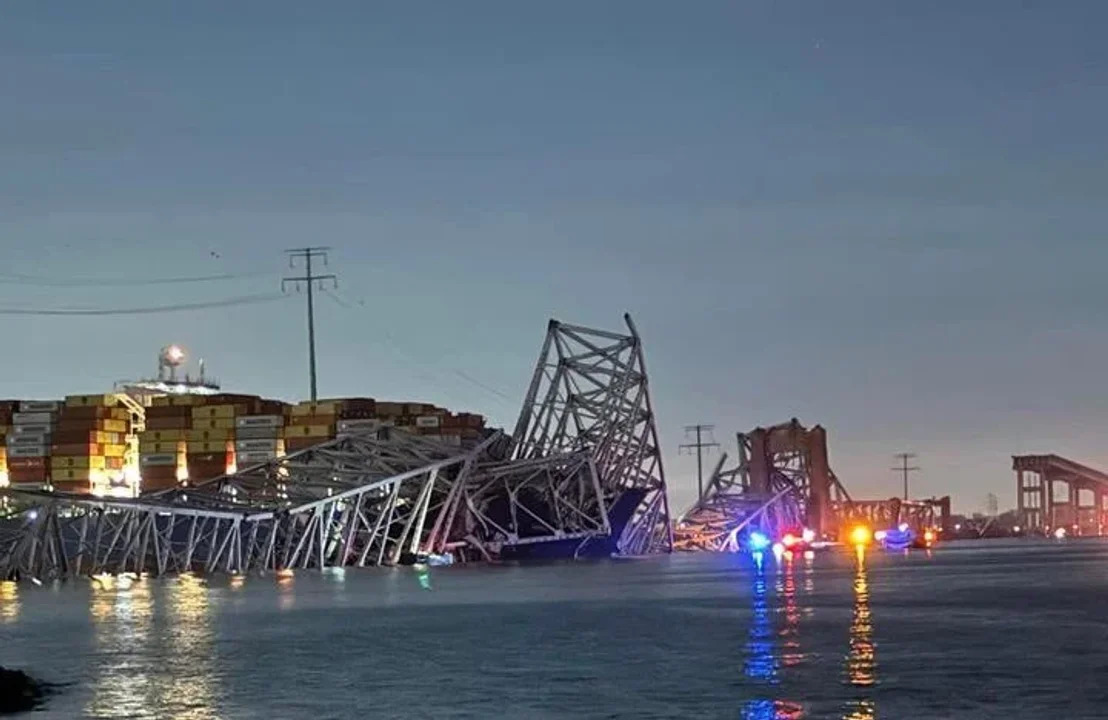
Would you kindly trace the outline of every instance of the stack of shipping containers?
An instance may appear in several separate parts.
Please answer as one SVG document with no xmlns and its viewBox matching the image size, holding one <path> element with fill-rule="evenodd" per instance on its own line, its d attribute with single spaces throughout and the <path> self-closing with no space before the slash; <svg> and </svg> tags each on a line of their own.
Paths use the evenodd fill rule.
<svg viewBox="0 0 1108 720">
<path fill-rule="evenodd" d="M 14 486 L 33 488 L 49 487 L 51 482 L 48 461 L 53 430 L 60 403 L 53 401 L 21 401 L 17 411 L 12 413 L 12 426 L 7 438 L 7 456 L 10 483 Z"/>
<path fill-rule="evenodd" d="M 192 405 L 200 400 L 201 396 L 193 395 L 155 396 L 150 407 L 146 407 L 145 430 L 139 437 L 140 467 L 142 478 L 142 489 L 144 493 L 173 488 L 186 476 L 186 459 L 185 455 L 187 434 L 191 427 Z"/>
<path fill-rule="evenodd" d="M 323 401 L 321 402 L 302 402 L 287 409 L 285 421 L 285 450 L 290 454 L 327 441 L 336 437 L 338 413 L 342 401 Z"/>
<path fill-rule="evenodd" d="M 120 406 L 115 395 L 69 395 L 58 415 L 52 438 L 50 457 L 50 469 L 51 483 L 57 492 L 106 494 L 112 481 L 122 480 L 126 438 L 130 430 L 130 410 Z"/>
<path fill-rule="evenodd" d="M 284 404 L 276 404 L 263 402 L 258 414 L 244 415 L 237 417 L 235 422 L 234 439 L 235 465 L 239 470 L 265 463 L 285 454 Z"/>
<path fill-rule="evenodd" d="M 0 401 L 0 487 L 6 486 L 10 481 L 8 473 L 9 470 L 7 462 L 7 437 L 11 432 L 12 417 L 18 406 L 18 401 L 6 400 L 8 401 Z"/>
</svg>

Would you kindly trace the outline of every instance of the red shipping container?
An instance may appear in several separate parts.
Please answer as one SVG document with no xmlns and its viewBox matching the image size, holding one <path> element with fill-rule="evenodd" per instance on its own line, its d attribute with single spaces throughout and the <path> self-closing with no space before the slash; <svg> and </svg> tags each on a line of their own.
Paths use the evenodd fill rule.
<svg viewBox="0 0 1108 720">
<path fill-rule="evenodd" d="M 46 467 L 46 458 L 42 457 L 8 457 L 7 460 L 8 469 L 13 471 L 16 470 L 44 470 Z"/>
<path fill-rule="evenodd" d="M 192 406 L 153 406 L 146 408 L 145 415 L 148 426 L 151 419 L 158 418 L 191 418 L 192 414 Z"/>
<path fill-rule="evenodd" d="M 146 430 L 162 430 L 185 429 L 191 428 L 191 413 L 183 416 L 162 416 L 152 417 L 148 416 L 146 420 Z"/>
<path fill-rule="evenodd" d="M 51 456 L 92 456 L 101 455 L 103 451 L 101 445 L 94 443 L 88 443 L 84 444 L 57 444 L 51 445 Z"/>
</svg>

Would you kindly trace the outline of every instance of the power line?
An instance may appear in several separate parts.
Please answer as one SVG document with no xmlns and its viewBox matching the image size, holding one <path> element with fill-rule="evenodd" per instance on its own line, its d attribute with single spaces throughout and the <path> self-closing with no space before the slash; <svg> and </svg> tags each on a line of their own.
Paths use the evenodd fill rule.
<svg viewBox="0 0 1108 720">
<path fill-rule="evenodd" d="M 108 277 L 104 278 L 41 276 L 21 274 L 0 273 L 0 284 L 52 287 L 69 287 L 150 286 L 228 281 L 262 277 L 271 277 L 275 274 L 271 272 L 252 272 L 248 273 L 228 273 L 208 275 L 152 278 L 145 279 L 130 277 Z"/>
<path fill-rule="evenodd" d="M 708 425 L 699 424 L 685 427 L 686 434 L 695 433 L 695 443 L 679 444 L 679 453 L 683 450 L 688 450 L 691 452 L 695 449 L 697 461 L 698 500 L 703 499 L 704 495 L 703 476 L 702 451 L 706 449 L 710 451 L 711 449 L 719 447 L 719 443 L 713 441 L 709 442 L 703 442 L 702 437 L 703 432 L 711 433 L 714 429 L 714 425 Z"/>
<path fill-rule="evenodd" d="M 129 308 L 10 308 L 0 307 L 0 315 L 19 316 L 100 316 L 160 314 L 273 302 L 285 299 L 283 294 L 264 294 L 235 297 L 222 300 L 182 304 Z"/>
<path fill-rule="evenodd" d="M 290 268 L 295 268 L 297 259 L 305 261 L 305 274 L 301 276 L 282 279 L 281 285 L 283 293 L 289 283 L 293 283 L 299 292 L 301 282 L 305 284 L 307 291 L 308 334 L 309 354 L 310 394 L 313 404 L 317 399 L 317 383 L 314 314 L 314 291 L 316 283 L 320 283 L 320 289 L 323 289 L 323 281 L 331 280 L 333 287 L 337 287 L 337 278 L 334 274 L 314 275 L 312 261 L 317 258 L 322 260 L 324 265 L 328 265 L 328 247 L 306 247 L 286 251 L 289 258 Z"/>
<path fill-rule="evenodd" d="M 909 500 L 909 476 L 910 472 L 920 471 L 921 468 L 917 466 L 910 467 L 908 463 L 912 459 L 918 456 L 914 453 L 906 453 L 895 454 L 895 457 L 901 461 L 901 465 L 897 467 L 892 468 L 892 470 L 903 474 L 903 500 Z"/>
<path fill-rule="evenodd" d="M 475 378 L 458 368 L 450 368 L 451 373 L 478 388 L 483 390 L 515 411 L 517 400 L 504 392 Z M 420 366 L 429 373 L 435 373 L 422 359 L 413 356 L 402 349 L 396 342 L 391 332 L 382 327 L 379 332 L 379 336 L 384 339 L 390 350 L 407 363 Z M 325 289 L 323 293 L 343 308 L 350 310 L 358 310 L 355 304 L 336 293 L 331 292 Z M 443 391 L 450 395 L 449 390 L 441 383 L 442 377 L 428 378 Z M 364 309 L 365 302 L 360 300 L 358 304 Z"/>
</svg>

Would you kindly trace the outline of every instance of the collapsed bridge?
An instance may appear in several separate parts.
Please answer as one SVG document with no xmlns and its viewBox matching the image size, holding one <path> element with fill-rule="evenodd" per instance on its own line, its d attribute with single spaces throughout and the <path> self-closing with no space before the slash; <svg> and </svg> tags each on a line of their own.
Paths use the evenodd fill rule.
<svg viewBox="0 0 1108 720">
<path fill-rule="evenodd" d="M 0 491 L 20 512 L 0 522 L 0 578 L 48 580 L 105 573 L 247 572 L 402 564 L 428 554 L 449 554 L 463 561 L 503 557 L 568 557 L 669 552 L 673 543 L 665 479 L 641 341 L 631 318 L 625 315 L 626 333 L 614 333 L 551 321 L 513 435 L 496 430 L 465 450 L 389 427 L 349 435 L 191 487 L 175 488 L 128 501 L 6 488 Z"/>
<path fill-rule="evenodd" d="M 861 524 L 873 529 L 897 527 L 905 523 L 918 533 L 931 528 L 948 528 L 950 516 L 950 497 L 920 500 L 897 499 L 863 500 L 852 498 L 830 467 L 825 429 L 818 425 L 808 428 L 794 418 L 790 422 L 737 434 L 738 462 L 734 467 L 727 468 L 728 455 L 722 454 L 712 473 L 704 494 L 678 520 L 675 531 L 675 549 L 686 551 L 736 551 L 741 532 L 756 529 L 775 539 L 807 528 L 819 539 L 839 539 L 848 528 Z"/>
</svg>

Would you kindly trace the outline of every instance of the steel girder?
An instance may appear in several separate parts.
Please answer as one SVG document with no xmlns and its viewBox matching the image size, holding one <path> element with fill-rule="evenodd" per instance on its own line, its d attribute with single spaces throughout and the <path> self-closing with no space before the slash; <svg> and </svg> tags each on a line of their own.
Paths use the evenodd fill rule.
<svg viewBox="0 0 1108 720">
<path fill-rule="evenodd" d="M 722 456 L 711 476 L 704 495 L 679 520 L 675 534 L 676 549 L 720 551 L 732 549 L 735 534 L 751 524 L 776 537 L 788 531 L 808 526 L 821 535 L 832 533 L 838 508 L 850 505 L 850 497 L 827 464 L 826 432 L 818 426 L 808 429 L 794 419 L 788 423 L 737 435 L 738 464 L 725 470 L 726 455 Z"/>
<path fill-rule="evenodd" d="M 641 341 L 629 315 L 625 315 L 628 334 L 619 334 L 551 321 L 512 439 L 511 458 L 518 461 L 539 459 L 562 453 L 587 452 L 592 458 L 606 505 L 611 510 L 626 494 L 635 505 L 617 540 L 619 551 L 627 555 L 671 551 L 673 544 L 666 484 Z"/>
<path fill-rule="evenodd" d="M 409 554 L 445 551 L 460 515 L 466 483 L 477 462 L 500 438 L 495 435 L 465 452 L 390 428 L 373 433 L 343 438 L 191 488 L 163 492 L 133 500 L 99 500 L 81 496 L 12 490 L 6 491 L 26 510 L 6 520 L 0 539 L 0 576 L 51 579 L 99 573 L 239 572 L 395 564 Z"/>
</svg>

